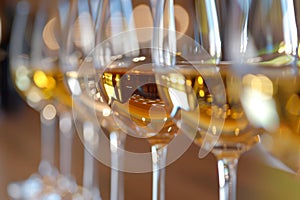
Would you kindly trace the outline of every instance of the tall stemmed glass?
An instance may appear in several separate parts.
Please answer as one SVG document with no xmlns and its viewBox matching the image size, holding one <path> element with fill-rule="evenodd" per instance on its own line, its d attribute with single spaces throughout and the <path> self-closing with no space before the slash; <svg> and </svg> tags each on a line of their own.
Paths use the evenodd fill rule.
<svg viewBox="0 0 300 200">
<path fill-rule="evenodd" d="M 293 1 L 285 0 L 269 0 L 267 1 L 229 1 L 227 19 L 229 25 L 225 31 L 225 38 L 226 42 L 224 48 L 228 58 L 232 63 L 232 68 L 236 77 L 240 91 L 239 95 L 243 106 L 244 112 L 252 126 L 272 134 L 264 134 L 262 138 L 270 136 L 279 139 L 276 146 L 275 141 L 269 143 L 278 150 L 280 149 L 279 144 L 288 144 L 287 135 L 299 132 L 296 127 L 299 119 L 299 114 L 291 110 L 300 106 L 296 96 L 299 95 L 299 73 L 296 65 L 297 57 L 297 49 L 298 43 Z"/>
<path fill-rule="evenodd" d="M 193 43 L 182 42 L 180 37 L 174 32 L 182 27 L 176 24 L 176 12 L 179 16 L 179 10 L 176 6 L 176 1 L 168 0 L 164 1 L 160 1 L 160 5 L 156 8 L 155 25 L 159 29 L 154 36 L 157 81 L 162 84 L 169 86 L 160 90 L 162 97 L 170 111 L 172 117 L 180 126 L 182 130 L 194 140 L 195 144 L 201 146 L 199 156 L 202 157 L 211 152 L 215 155 L 217 159 L 219 183 L 219 199 L 236 199 L 236 188 L 237 168 L 238 160 L 241 154 L 251 148 L 255 143 L 259 142 L 259 135 L 263 131 L 258 127 L 252 125 L 245 113 L 240 96 L 242 92 L 240 85 L 240 78 L 234 74 L 235 69 L 231 64 L 233 60 L 228 59 L 224 60 L 229 62 L 219 62 L 221 53 L 221 44 L 218 26 L 219 23 L 217 14 L 215 1 L 205 1 L 199 0 L 184 2 L 190 20 L 185 34 L 193 38 Z M 227 31 L 237 31 L 224 36 L 231 36 L 233 40 L 225 43 L 222 39 L 222 45 L 225 44 L 222 49 L 222 55 L 231 58 L 230 56 L 240 55 L 240 50 L 243 46 L 239 46 L 243 41 L 247 39 L 246 35 L 241 34 L 247 24 L 250 1 L 230 1 L 230 5 L 237 10 L 229 10 L 225 16 L 232 15 L 232 17 L 224 27 L 228 27 Z M 192 135 L 190 128 L 191 124 L 195 124 L 199 127 L 196 136 Z M 184 116 L 190 120 L 182 121 L 177 116 Z M 175 76 L 180 78 L 180 84 L 173 81 Z M 211 59 L 206 59 L 205 51 L 210 55 Z M 177 99 L 183 99 L 185 94 L 185 101 Z M 229 5 L 225 3 L 223 5 Z"/>
<path fill-rule="evenodd" d="M 300 103 L 299 99 L 300 89 L 300 81 L 299 66 L 297 66 L 298 56 L 298 41 L 296 20 L 293 1 L 283 0 L 269 0 L 264 2 L 258 1 L 247 1 L 236 3 L 237 6 L 244 7 L 247 14 L 246 22 L 242 28 L 239 24 L 235 24 L 236 30 L 242 30 L 240 36 L 240 43 L 228 36 L 230 42 L 240 46 L 240 52 L 231 55 L 234 60 L 240 61 L 240 65 L 235 65 L 235 72 L 240 77 L 242 90 L 241 97 L 243 106 L 250 122 L 257 127 L 262 128 L 269 134 L 264 134 L 262 138 L 262 144 L 274 155 L 295 171 L 299 170 L 299 135 Z M 234 29 L 230 29 L 227 36 L 231 35 Z M 232 21 L 237 16 L 232 16 L 228 21 Z"/>
<path fill-rule="evenodd" d="M 84 59 L 94 47 L 95 43 L 95 18 L 98 12 L 98 9 L 101 1 L 93 0 L 70 0 L 70 8 L 68 15 L 65 19 L 65 26 L 63 27 L 63 31 L 62 38 L 63 36 L 62 47 L 60 53 L 60 58 L 61 62 L 60 69 L 64 73 L 65 83 L 69 90 L 71 95 L 77 94 L 74 88 L 74 79 L 76 82 L 77 71 Z M 86 141 L 84 141 L 85 146 L 89 146 L 84 149 L 83 187 L 91 191 L 94 199 L 101 199 L 100 194 L 98 180 L 98 169 L 95 167 L 96 163 L 93 157 L 86 148 L 93 148 L 93 145 Z M 74 110 L 78 110 L 80 106 L 76 99 L 73 99 L 72 108 Z M 88 128 L 75 126 L 80 133 L 86 132 Z M 81 116 L 80 123 L 88 123 L 88 119 Z M 75 115 L 75 125 L 78 125 L 78 119 Z"/>
<path fill-rule="evenodd" d="M 40 168 L 39 172 L 42 176 L 51 174 L 52 173 L 54 158 L 54 148 L 55 126 L 56 109 L 50 102 L 44 93 L 44 91 L 38 87 L 34 81 L 34 70 L 31 70 L 31 46 L 34 24 L 34 16 L 35 14 L 27 1 L 21 1 L 16 8 L 16 14 L 12 32 L 10 52 L 10 59 L 12 76 L 17 89 L 28 104 L 35 109 L 40 112 L 41 118 L 41 133 L 42 143 Z M 43 188 L 42 179 L 31 178 L 27 181 L 36 181 L 39 187 L 38 191 L 26 191 L 29 193 L 39 192 Z M 48 170 L 45 172 L 43 166 L 48 166 Z M 38 77 L 41 71 L 36 70 Z M 25 197 L 32 194 L 21 194 Z M 46 75 L 43 76 L 47 79 Z M 26 188 L 26 182 L 24 182 Z"/>
<path fill-rule="evenodd" d="M 10 56 L 12 77 L 13 77 L 16 88 L 29 105 L 41 113 L 41 154 L 42 158 L 39 167 L 39 172 L 20 184 L 12 184 L 8 186 L 8 191 L 12 198 L 22 198 L 26 199 L 45 198 L 56 196 L 71 196 L 76 194 L 80 195 L 82 191 L 71 177 L 71 145 L 72 124 L 70 116 L 68 112 L 72 105 L 70 96 L 67 89 L 64 87 L 63 76 L 59 69 L 59 58 L 61 25 L 59 9 L 63 7 L 66 13 L 68 9 L 68 4 L 63 4 L 64 1 L 52 1 L 51 4 L 47 1 L 42 1 L 37 8 L 32 9 L 31 5 L 26 1 L 21 1 L 18 5 L 11 40 Z M 56 118 L 58 114 L 60 118 L 60 125 L 61 135 L 65 140 L 61 141 L 63 152 L 61 162 L 62 170 L 63 174 L 59 173 L 54 164 L 55 156 L 55 148 Z"/>
<path fill-rule="evenodd" d="M 158 95 L 157 87 L 155 81 L 155 76 L 152 69 L 151 40 L 153 31 L 153 21 L 152 12 L 154 11 L 153 7 L 149 1 L 124 1 L 120 0 L 114 1 L 104 0 L 100 10 L 96 28 L 96 47 L 93 53 L 96 73 L 95 88 L 88 88 L 93 95 L 95 103 L 107 105 L 111 108 L 110 112 L 120 130 L 135 137 L 147 138 L 151 146 L 153 168 L 143 167 L 139 166 L 147 163 L 141 163 L 139 159 L 133 160 L 135 156 L 125 159 L 131 160 L 130 169 L 126 168 L 126 164 L 123 166 L 111 166 L 116 170 L 139 173 L 153 170 L 153 178 L 152 199 L 165 199 L 164 188 L 164 168 L 166 165 L 167 145 L 178 132 L 176 125 L 169 119 L 164 108 L 164 104 Z M 112 153 L 120 151 L 125 152 L 117 146 L 121 141 L 122 134 L 114 135 L 110 134 Z M 93 79 L 86 76 L 85 81 Z"/>
</svg>

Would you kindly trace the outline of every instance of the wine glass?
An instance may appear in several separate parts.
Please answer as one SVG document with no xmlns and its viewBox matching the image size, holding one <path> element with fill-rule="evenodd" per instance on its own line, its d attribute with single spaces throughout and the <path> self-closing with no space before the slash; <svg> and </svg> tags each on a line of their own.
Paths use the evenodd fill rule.
<svg viewBox="0 0 300 200">
<path fill-rule="evenodd" d="M 53 140 L 55 133 L 55 123 L 56 109 L 44 96 L 43 91 L 38 89 L 33 82 L 33 75 L 30 71 L 31 51 L 32 32 L 34 24 L 34 14 L 29 3 L 26 1 L 21 1 L 17 6 L 11 41 L 10 55 L 12 76 L 17 89 L 29 105 L 41 113 L 41 129 L 42 145 L 41 154 L 42 156 L 40 166 L 48 166 L 48 172 L 43 171 L 39 172 L 42 175 L 49 175 L 49 170 L 52 174 L 52 165 L 54 161 L 54 153 L 53 151 L 54 147 Z M 30 191 L 34 193 L 42 190 L 42 179 L 39 178 L 37 183 L 38 191 Z M 26 188 L 26 182 L 36 179 L 30 178 L 24 182 L 24 188 Z M 33 194 L 21 194 L 25 197 Z M 48 117 L 44 117 L 46 113 Z"/>
<path fill-rule="evenodd" d="M 157 81 L 168 86 L 159 90 L 167 106 L 172 118 L 179 124 L 184 133 L 194 140 L 195 144 L 200 145 L 199 157 L 201 158 L 211 152 L 216 156 L 217 160 L 219 183 L 219 199 L 236 199 L 236 184 L 238 159 L 242 153 L 248 150 L 261 139 L 259 135 L 263 132 L 262 127 L 257 127 L 251 123 L 249 118 L 246 114 L 241 99 L 242 90 L 240 77 L 235 74 L 235 63 L 240 64 L 242 57 L 240 52 L 247 37 L 243 31 L 247 26 L 250 1 L 236 1 L 222 2 L 221 6 L 228 6 L 229 10 L 218 20 L 215 1 L 199 1 L 185 1 L 187 12 L 190 16 L 189 28 L 184 33 L 195 41 L 191 43 L 183 42 L 176 31 L 182 27 L 176 25 L 176 12 L 180 12 L 176 8 L 176 1 L 162 1 L 156 10 L 155 26 L 160 28 L 154 36 Z M 198 128 L 196 135 L 191 134 L 191 126 L 196 124 Z M 180 78 L 180 84 L 172 80 L 175 76 Z M 184 116 L 190 120 L 183 121 L 178 117 Z M 222 49 L 221 47 L 220 32 L 222 32 Z M 219 22 L 223 30 L 219 30 Z M 211 59 L 206 59 L 208 54 Z M 233 40 L 228 41 L 228 37 Z M 227 23 L 222 25 L 223 21 Z"/>
<path fill-rule="evenodd" d="M 63 29 L 63 35 L 62 48 L 60 54 L 60 58 L 61 62 L 60 69 L 64 75 L 65 83 L 69 90 L 71 95 L 77 94 L 74 88 L 74 81 L 77 82 L 77 71 L 85 57 L 86 57 L 94 46 L 94 37 L 95 33 L 94 28 L 95 24 L 95 20 L 101 1 L 95 0 L 71 0 L 70 3 L 70 10 L 68 15 L 66 18 L 66 23 Z M 84 139 L 85 150 L 84 148 L 84 160 L 83 183 L 83 187 L 91 191 L 94 199 L 101 199 L 100 195 L 98 179 L 98 172 L 95 160 L 89 151 L 89 150 L 94 148 L 92 143 Z M 85 126 L 83 125 L 79 127 L 79 123 L 88 124 L 88 118 L 84 116 L 83 110 L 76 98 L 73 98 L 72 106 L 73 112 L 75 109 L 77 113 L 82 113 L 81 116 L 73 115 L 75 121 L 76 129 L 80 134 L 90 130 L 90 126 Z"/>
<path fill-rule="evenodd" d="M 59 55 L 61 34 L 59 9 L 63 9 L 67 14 L 68 8 L 68 4 L 64 1 L 52 1 L 51 4 L 47 1 L 42 1 L 37 8 L 33 8 L 27 1 L 19 1 L 17 8 L 11 41 L 10 55 L 12 76 L 17 90 L 31 107 L 40 112 L 41 125 L 42 159 L 39 166 L 39 172 L 34 174 L 28 179 L 20 183 L 13 183 L 8 186 L 8 191 L 11 198 L 16 199 L 20 198 L 27 199 L 53 198 L 77 195 L 82 197 L 82 193 L 88 193 L 85 189 L 78 186 L 71 176 L 72 138 L 72 122 L 71 117 L 68 111 L 72 105 L 71 97 L 64 85 L 63 80 L 63 76 L 59 69 Z M 54 164 L 55 146 L 56 120 L 57 114 L 59 118 L 61 144 L 61 173 L 59 173 Z"/>
<path fill-rule="evenodd" d="M 274 0 L 265 2 L 254 1 L 250 3 L 247 10 L 248 14 L 247 25 L 245 27 L 243 35 L 247 35 L 248 40 L 244 41 L 242 50 L 239 55 L 242 62 L 240 66 L 235 67 L 237 73 L 241 80 L 241 86 L 242 90 L 241 97 L 246 113 L 251 123 L 257 127 L 263 128 L 268 134 L 264 134 L 261 138 L 262 144 L 269 152 L 295 171 L 299 171 L 299 157 L 298 153 L 299 149 L 299 109 L 300 103 L 299 99 L 300 89 L 300 81 L 298 59 L 298 41 L 296 21 L 293 1 L 280 1 Z"/>
<path fill-rule="evenodd" d="M 86 1 L 80 0 L 73 0 L 71 1 L 66 1 L 69 8 L 68 13 L 65 9 L 60 9 L 61 15 L 63 18 L 61 19 L 64 24 L 62 27 L 62 37 L 60 53 L 60 63 L 59 68 L 61 72 L 64 76 L 64 84 L 69 86 L 65 80 L 65 72 L 71 70 L 74 66 L 79 66 L 82 59 L 89 50 L 89 49 L 93 47 L 94 43 L 93 37 L 95 16 L 100 5 L 100 1 L 96 0 L 90 0 Z M 98 180 L 98 170 L 96 167 L 96 163 L 94 159 L 85 147 L 84 151 L 83 182 L 82 187 L 86 190 L 83 194 L 84 198 L 87 199 L 91 198 L 96 200 L 97 199 L 101 199 Z M 72 109 L 76 109 L 77 107 L 72 99 Z M 69 96 L 72 96 L 72 91 L 68 86 Z M 67 111 L 71 113 L 71 108 Z M 83 132 L 86 132 L 85 128 L 83 128 Z M 91 147 L 92 145 L 85 143 Z M 73 34 L 72 31 L 76 31 Z"/>
<path fill-rule="evenodd" d="M 96 30 L 96 43 L 97 45 L 92 53 L 92 64 L 90 59 L 86 59 L 79 73 L 81 90 L 84 91 L 86 96 L 90 96 L 93 103 L 86 104 L 94 109 L 96 115 L 105 116 L 104 120 L 112 118 L 115 124 L 114 127 L 103 127 L 106 129 L 116 129 L 110 132 L 110 145 L 112 154 L 119 153 L 123 154 L 125 162 L 120 165 L 114 165 L 111 163 L 113 170 L 132 172 L 137 173 L 153 171 L 153 178 L 152 199 L 164 199 L 164 171 L 163 169 L 166 165 L 167 145 L 178 132 L 176 125 L 169 119 L 164 108 L 164 104 L 160 99 L 157 92 L 154 73 L 152 69 L 151 41 L 153 30 L 153 19 L 152 15 L 155 10 L 150 1 L 111 1 L 107 0 L 103 2 L 97 19 Z M 125 136 L 124 132 L 134 137 L 147 138 L 151 146 L 151 153 L 139 154 L 125 151 L 123 147 L 117 146 L 122 142 L 121 138 Z M 99 117 L 98 122 L 102 125 L 103 117 Z M 152 164 L 148 166 L 148 158 L 152 159 Z M 117 136 L 114 132 L 118 132 Z"/>
<path fill-rule="evenodd" d="M 263 2 L 258 1 L 230 2 L 228 20 L 230 25 L 226 31 L 227 49 L 228 56 L 233 62 L 233 69 L 238 79 L 240 91 L 240 98 L 246 115 L 250 123 L 254 126 L 270 134 L 265 134 L 261 137 L 263 145 L 273 148 L 278 153 L 283 146 L 287 145 L 292 149 L 291 140 L 287 139 L 291 135 L 297 135 L 292 133 L 297 133 L 296 122 L 299 117 L 295 111 L 293 115 L 290 110 L 299 107 L 296 95 L 299 94 L 299 76 L 296 64 L 297 60 L 297 48 L 298 44 L 297 29 L 295 22 L 294 6 L 292 1 L 281 0 L 272 0 Z"/>
</svg>

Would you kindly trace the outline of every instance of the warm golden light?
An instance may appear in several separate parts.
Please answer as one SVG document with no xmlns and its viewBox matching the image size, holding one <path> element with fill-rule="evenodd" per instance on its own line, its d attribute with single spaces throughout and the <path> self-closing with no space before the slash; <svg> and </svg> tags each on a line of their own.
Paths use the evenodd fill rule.
<svg viewBox="0 0 300 200">
<path fill-rule="evenodd" d="M 143 4 L 136 6 L 133 11 L 133 16 L 135 24 L 135 28 L 140 28 L 153 27 L 153 18 L 149 6 L 145 5 L 146 4 Z M 137 34 L 139 42 L 146 42 L 151 40 L 152 36 L 152 32 L 148 31 L 137 31 Z"/>
<path fill-rule="evenodd" d="M 55 33 L 56 29 L 56 27 L 55 27 L 57 22 L 56 18 L 52 18 L 52 19 L 48 21 L 48 22 L 45 26 L 43 32 L 43 39 L 46 46 L 51 50 L 57 50 L 59 49 L 59 45 L 57 41 Z"/>
<path fill-rule="evenodd" d="M 43 71 L 39 70 L 38 70 L 34 72 L 33 79 L 36 86 L 42 89 L 47 89 L 51 90 L 55 88 L 56 86 L 56 81 L 52 76 L 46 75 Z"/>
<path fill-rule="evenodd" d="M 299 115 L 300 111 L 300 98 L 297 94 L 293 94 L 289 99 L 287 102 L 286 106 L 286 110 L 291 114 L 296 116 Z"/>
<path fill-rule="evenodd" d="M 120 81 L 120 75 L 118 73 L 115 78 L 115 81 L 118 82 Z"/>
<path fill-rule="evenodd" d="M 235 136 L 238 136 L 240 132 L 240 130 L 241 129 L 237 128 L 235 130 Z"/>
<path fill-rule="evenodd" d="M 43 71 L 38 70 L 36 71 L 35 72 L 33 76 L 34 83 L 40 88 L 46 88 L 48 83 L 48 79 L 46 75 Z"/>
<path fill-rule="evenodd" d="M 203 79 L 200 75 L 197 80 L 199 85 L 203 85 Z"/>
<path fill-rule="evenodd" d="M 186 84 L 187 86 L 191 86 L 192 85 L 192 81 L 190 80 L 186 80 Z"/>
<path fill-rule="evenodd" d="M 243 77 L 242 82 L 245 88 L 241 97 L 243 104 L 247 114 L 248 119 L 254 124 L 259 127 L 262 127 L 269 131 L 273 131 L 276 130 L 279 124 L 279 118 L 276 110 L 276 106 L 275 102 L 273 98 L 273 84 L 271 80 L 267 77 L 263 75 L 259 74 L 259 75 L 248 74 Z"/>
<path fill-rule="evenodd" d="M 177 4 L 175 4 L 174 7 L 175 19 L 176 23 L 176 27 L 177 31 L 182 33 L 186 33 L 187 30 L 189 25 L 189 15 L 187 11 L 181 6 Z"/>
<path fill-rule="evenodd" d="M 202 90 L 199 91 L 199 96 L 202 97 L 206 96 L 205 95 L 204 91 Z"/>
<path fill-rule="evenodd" d="M 51 76 L 47 76 L 47 83 L 46 88 L 52 90 L 50 89 L 54 89 L 56 85 L 56 80 Z"/>
<path fill-rule="evenodd" d="M 271 80 L 267 77 L 263 75 L 256 75 L 256 76 L 251 74 L 247 74 L 247 75 L 243 77 L 243 84 L 249 87 L 251 87 L 251 89 L 253 89 L 264 94 L 264 97 L 267 98 L 272 98 L 273 94 L 273 84 Z"/>
</svg>

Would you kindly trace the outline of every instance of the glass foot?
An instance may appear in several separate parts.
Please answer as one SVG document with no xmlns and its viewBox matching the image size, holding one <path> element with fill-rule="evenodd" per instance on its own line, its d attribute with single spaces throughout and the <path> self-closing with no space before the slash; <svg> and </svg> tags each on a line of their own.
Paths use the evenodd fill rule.
<svg viewBox="0 0 300 200">
<path fill-rule="evenodd" d="M 72 200 L 76 200 L 80 199 L 91 200 L 101 200 L 100 194 L 95 188 L 95 191 L 90 191 L 77 185 L 75 181 L 70 178 L 61 175 L 55 176 L 57 177 L 42 176 L 38 174 L 34 174 L 27 179 L 27 180 L 19 182 L 14 182 L 8 185 L 7 189 L 8 193 L 12 200 Z"/>
</svg>

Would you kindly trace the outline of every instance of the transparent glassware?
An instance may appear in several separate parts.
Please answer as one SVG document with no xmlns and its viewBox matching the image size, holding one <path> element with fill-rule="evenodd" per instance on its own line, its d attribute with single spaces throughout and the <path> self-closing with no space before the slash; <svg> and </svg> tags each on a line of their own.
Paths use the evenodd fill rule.
<svg viewBox="0 0 300 200">
<path fill-rule="evenodd" d="M 76 78 L 77 71 L 83 61 L 88 55 L 90 51 L 94 48 L 95 42 L 94 38 L 95 32 L 94 28 L 95 24 L 95 20 L 101 1 L 95 0 L 71 0 L 69 2 L 70 8 L 68 14 L 65 19 L 65 26 L 63 27 L 62 46 L 60 53 L 60 70 L 62 71 L 64 78 L 64 82 L 70 93 L 70 97 L 74 95 L 74 81 L 77 81 Z M 96 167 L 96 161 L 90 152 L 93 151 L 94 145 L 87 140 L 82 140 L 84 145 L 84 155 L 83 178 L 83 187 L 92 193 L 93 199 L 101 199 L 100 190 L 98 179 L 98 170 Z M 84 126 L 84 124 L 88 124 L 88 118 L 80 117 L 75 117 L 78 115 L 73 115 L 77 132 L 81 135 L 83 135 L 87 132 L 94 129 L 89 126 Z M 80 102 L 77 101 L 77 98 L 72 98 L 72 111 L 80 109 Z"/>
<path fill-rule="evenodd" d="M 229 65 L 236 80 L 235 83 L 245 116 L 246 116 L 249 124 L 263 134 L 260 137 L 261 143 L 275 155 L 281 155 L 281 160 L 289 160 L 289 167 L 292 167 L 291 162 L 295 162 L 298 155 L 294 156 L 285 154 L 283 149 L 290 149 L 290 152 L 295 152 L 295 148 L 296 136 L 299 131 L 297 129 L 299 114 L 291 110 L 299 107 L 299 101 L 297 101 L 297 94 L 299 97 L 299 71 L 297 67 L 297 50 L 298 42 L 293 1 L 280 0 L 260 1 L 233 1 L 226 2 L 227 10 L 228 11 L 223 20 L 227 24 L 224 29 L 224 45 L 223 49 L 226 54 L 224 59 Z"/>
<path fill-rule="evenodd" d="M 54 198 L 65 196 L 82 196 L 82 192 L 87 193 L 85 188 L 83 189 L 77 185 L 71 173 L 72 141 L 73 128 L 72 127 L 72 118 L 69 111 L 72 105 L 71 97 L 63 82 L 63 76 L 60 70 L 59 56 L 61 41 L 61 28 L 62 22 L 60 17 L 59 10 L 62 9 L 67 13 L 68 9 L 67 1 L 41 1 L 36 8 L 27 1 L 20 1 L 17 6 L 10 46 L 10 53 L 11 73 L 17 90 L 29 106 L 40 112 L 41 132 L 41 161 L 39 167 L 39 171 L 26 180 L 21 182 L 13 183 L 8 186 L 9 195 L 14 199 L 40 199 L 54 196 Z M 60 143 L 61 151 L 60 158 L 60 172 L 55 165 L 55 139 L 57 124 L 57 117 L 59 117 Z"/>
<path fill-rule="evenodd" d="M 215 144 L 215 139 L 202 136 L 206 134 L 198 124 L 198 120 L 201 110 L 197 108 L 197 97 L 204 95 L 204 90 L 196 91 L 199 86 L 193 84 L 199 80 L 202 84 L 202 89 L 204 89 L 201 74 L 217 74 L 219 69 L 215 65 L 219 63 L 221 56 L 221 45 L 219 25 L 215 1 L 201 1 L 203 0 L 180 1 L 166 0 L 157 2 L 154 18 L 154 25 L 155 29 L 153 37 L 153 61 L 155 65 L 156 81 L 158 84 L 158 90 L 161 97 L 165 104 L 170 117 L 176 124 L 180 130 L 193 140 L 195 139 L 195 143 L 200 146 L 199 157 L 201 158 L 205 157 Z M 212 128 L 215 124 L 222 126 L 222 119 L 219 123 L 217 118 L 212 116 L 208 116 L 207 128 Z M 221 86 L 216 92 L 220 92 L 220 96 L 224 95 L 224 90 Z M 218 83 L 220 77 L 216 75 L 212 82 Z M 214 133 L 216 139 L 219 134 L 219 130 Z M 205 139 L 200 142 L 200 137 Z"/>
<path fill-rule="evenodd" d="M 155 76 L 152 71 L 152 58 L 151 45 L 153 30 L 153 14 L 155 11 L 155 3 L 153 4 L 149 1 L 126 1 L 118 0 L 116 1 L 103 1 L 97 20 L 96 27 L 96 47 L 92 54 L 94 66 L 90 78 L 87 72 L 82 72 L 81 75 L 85 81 L 85 89 L 90 97 L 91 96 L 96 105 L 106 105 L 109 109 L 108 113 L 113 118 L 118 129 L 117 131 L 110 132 L 110 140 L 112 154 L 126 152 L 123 147 L 120 147 L 116 144 L 121 144 L 125 134 L 134 137 L 145 138 L 149 141 L 151 148 L 152 166 L 143 168 L 137 165 L 145 165 L 137 160 L 132 160 L 127 157 L 125 160 L 131 160 L 129 169 L 124 166 L 113 165 L 112 168 L 118 171 L 124 171 L 136 173 L 146 172 L 148 170 L 153 171 L 152 199 L 165 199 L 165 174 L 164 169 L 166 165 L 167 145 L 175 136 L 178 130 L 176 126 L 172 121 L 168 119 L 164 106 L 158 95 L 155 82 Z M 118 135 L 111 134 L 118 131 Z"/>
<path fill-rule="evenodd" d="M 261 138 L 261 143 L 270 153 L 296 172 L 299 170 L 298 146 L 299 124 L 299 89 L 300 91 L 299 73 L 298 36 L 299 36 L 296 23 L 296 18 L 298 11 L 296 7 L 298 3 L 293 4 L 293 1 L 277 0 L 263 2 L 257 1 L 252 1 L 240 3 L 240 6 L 245 8 L 244 17 L 246 22 L 243 28 L 236 23 L 236 30 L 241 30 L 240 42 L 235 43 L 240 46 L 240 50 L 233 59 L 242 63 L 235 66 L 235 70 L 242 81 L 241 86 L 242 90 L 241 97 L 245 110 L 250 122 L 255 126 L 264 129 L 267 134 L 263 134 Z M 263 114 L 258 114 L 260 113 L 263 109 Z M 229 35 L 231 34 L 228 29 Z"/>
<path fill-rule="evenodd" d="M 94 26 L 95 20 L 101 1 L 95 0 L 90 0 L 86 1 L 80 0 L 72 0 L 70 3 L 70 7 L 69 14 L 66 19 L 66 25 L 64 29 L 62 50 L 60 54 L 61 63 L 60 67 L 64 75 L 65 83 L 71 94 L 74 97 L 73 83 L 72 80 L 76 80 L 76 72 L 87 55 L 94 46 Z M 93 151 L 94 145 L 90 142 L 86 140 L 82 140 L 84 144 L 84 160 L 83 183 L 83 187 L 92 192 L 93 199 L 101 199 L 98 178 L 98 170 L 96 167 L 96 161 L 89 151 Z M 78 123 L 83 124 L 88 123 L 88 119 L 83 117 L 76 118 L 75 114 L 75 124 L 76 128 L 80 135 L 91 130 L 83 125 L 80 129 Z M 80 109 L 80 103 L 73 97 L 72 110 L 74 111 Z"/>
<path fill-rule="evenodd" d="M 233 56 L 240 55 L 240 39 L 246 39 L 240 30 L 247 26 L 247 19 L 246 1 L 208 1 L 196 0 L 183 2 L 169 0 L 171 1 L 160 1 L 156 7 L 155 24 L 157 30 L 153 38 L 157 81 L 162 85 L 167 85 L 159 90 L 173 119 L 185 134 L 192 139 L 200 148 L 199 155 L 201 159 L 210 152 L 215 155 L 217 160 L 219 183 L 219 199 L 236 199 L 237 170 L 238 160 L 241 154 L 248 150 L 260 140 L 260 135 L 264 130 L 251 124 L 245 113 L 240 96 L 242 92 L 239 76 L 235 75 L 235 69 L 232 64 L 238 61 Z M 186 28 L 178 22 L 183 18 L 187 19 Z M 183 6 L 186 11 L 186 18 L 182 11 L 179 6 Z M 238 10 L 226 10 L 233 7 Z M 220 16 L 220 10 L 225 12 Z M 229 35 L 232 40 L 226 40 Z M 226 6 L 225 10 L 222 6 Z"/>
</svg>

